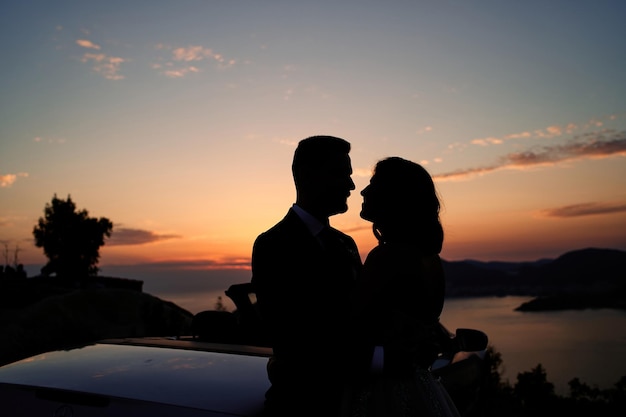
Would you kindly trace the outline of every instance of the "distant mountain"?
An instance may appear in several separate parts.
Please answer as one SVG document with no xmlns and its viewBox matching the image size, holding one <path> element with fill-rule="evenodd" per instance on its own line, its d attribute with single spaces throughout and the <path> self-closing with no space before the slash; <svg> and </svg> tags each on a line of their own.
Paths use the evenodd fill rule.
<svg viewBox="0 0 626 417">
<path fill-rule="evenodd" d="M 447 284 L 447 293 L 449 297 L 461 296 L 510 295 L 551 296 L 574 294 L 602 294 L 626 292 L 626 252 L 613 249 L 588 248 L 568 252 L 555 259 L 543 259 L 532 262 L 482 262 L 473 260 L 459 261 L 443 261 Z"/>
</svg>

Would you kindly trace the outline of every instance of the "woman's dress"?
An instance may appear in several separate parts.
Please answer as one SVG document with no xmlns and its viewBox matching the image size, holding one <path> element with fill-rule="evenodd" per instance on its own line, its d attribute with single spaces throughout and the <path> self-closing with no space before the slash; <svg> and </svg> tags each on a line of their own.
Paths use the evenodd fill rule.
<svg viewBox="0 0 626 417">
<path fill-rule="evenodd" d="M 458 417 L 458 412 L 443 386 L 431 373 L 429 368 L 438 353 L 437 334 L 440 330 L 439 319 L 443 306 L 445 282 L 439 255 L 422 255 L 418 248 L 409 245 L 391 244 L 381 244 L 372 250 L 364 263 L 363 274 L 354 302 L 354 319 L 357 343 L 368 348 L 356 368 L 355 377 L 345 393 L 341 415 L 345 417 L 383 417 L 428 416 Z M 381 346 L 384 352 L 383 366 L 380 372 L 373 371 L 371 365 L 372 352 L 375 346 Z"/>
</svg>

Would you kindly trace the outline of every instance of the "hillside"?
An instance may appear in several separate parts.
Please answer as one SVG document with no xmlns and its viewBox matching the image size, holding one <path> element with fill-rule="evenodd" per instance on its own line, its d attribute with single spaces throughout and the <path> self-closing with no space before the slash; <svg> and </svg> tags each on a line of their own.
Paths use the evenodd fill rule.
<svg viewBox="0 0 626 417">
<path fill-rule="evenodd" d="M 539 297 L 540 301 L 526 305 L 523 311 L 536 310 L 574 308 L 626 308 L 626 252 L 612 249 L 587 248 L 566 253 L 553 260 L 544 259 L 533 262 L 483 262 L 470 260 L 452 262 L 444 261 L 447 284 L 447 293 L 448 297 L 473 296 L 495 296 L 518 295 Z"/>
<path fill-rule="evenodd" d="M 0 365 L 39 353 L 94 342 L 100 339 L 151 336 L 175 336 L 189 333 L 192 317 L 190 313 L 174 304 L 135 290 L 112 288 L 98 288 L 70 289 L 51 286 L 41 286 L 38 291 L 29 295 L 24 293 L 23 288 L 11 289 L 3 285 L 2 299 L 6 301 L 12 297 L 21 301 L 22 306 L 3 304 L 0 308 L 0 332 L 2 339 L 0 346 Z"/>
</svg>

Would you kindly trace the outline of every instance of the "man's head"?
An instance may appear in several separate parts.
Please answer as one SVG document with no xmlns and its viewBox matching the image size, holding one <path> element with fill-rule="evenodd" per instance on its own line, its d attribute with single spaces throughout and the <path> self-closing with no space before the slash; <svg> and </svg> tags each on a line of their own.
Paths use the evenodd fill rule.
<svg viewBox="0 0 626 417">
<path fill-rule="evenodd" d="M 292 170 L 297 192 L 297 204 L 310 213 L 322 220 L 330 216 L 347 211 L 347 199 L 350 195 L 350 191 L 355 189 L 355 185 L 351 178 L 352 169 L 349 155 L 351 144 L 343 139 L 331 136 L 312 136 L 299 142 L 294 155 Z"/>
</svg>

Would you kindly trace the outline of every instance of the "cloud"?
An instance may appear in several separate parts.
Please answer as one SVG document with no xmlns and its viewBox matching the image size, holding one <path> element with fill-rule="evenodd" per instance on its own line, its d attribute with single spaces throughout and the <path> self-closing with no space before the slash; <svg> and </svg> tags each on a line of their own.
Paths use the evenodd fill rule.
<svg viewBox="0 0 626 417">
<path fill-rule="evenodd" d="M 416 133 L 417 134 L 419 135 L 431 132 L 433 131 L 433 127 L 431 126 L 425 126 L 425 127 L 418 129 Z"/>
<path fill-rule="evenodd" d="M 292 138 L 285 138 L 277 137 L 279 138 L 274 138 L 273 141 L 282 145 L 283 145 L 294 148 L 295 149 L 298 144 L 299 141 Z"/>
<path fill-rule="evenodd" d="M 100 50 L 101 48 L 100 46 L 88 40 L 82 39 L 78 39 L 80 40 L 76 40 L 76 44 L 77 44 L 82 47 L 90 49 Z"/>
<path fill-rule="evenodd" d="M 465 150 L 468 146 L 466 143 L 458 142 L 453 142 L 455 143 L 448 144 L 447 147 L 448 151 L 457 151 L 461 152 Z"/>
<path fill-rule="evenodd" d="M 221 54 L 213 52 L 212 49 L 203 47 L 198 45 L 192 45 L 192 46 L 176 48 L 172 50 L 172 57 L 174 61 L 182 61 L 186 62 L 199 61 L 206 59 L 212 59 L 224 66 L 230 66 L 235 64 L 235 60 L 228 60 Z"/>
<path fill-rule="evenodd" d="M 109 56 L 105 54 L 85 53 L 81 59 L 82 63 L 92 62 L 94 71 L 102 75 L 104 78 L 112 80 L 119 80 L 124 79 L 124 76 L 119 74 L 120 65 L 127 60 L 120 57 Z"/>
<path fill-rule="evenodd" d="M 212 50 L 201 46 L 197 46 L 181 47 L 177 48 L 172 51 L 174 61 L 198 61 L 213 56 Z"/>
<path fill-rule="evenodd" d="M 475 139 L 470 142 L 475 145 L 485 146 L 497 144 L 502 144 L 504 140 L 494 137 L 489 137 L 487 138 Z"/>
<path fill-rule="evenodd" d="M 565 134 L 573 134 L 577 131 L 586 130 L 592 128 L 598 128 L 604 125 L 603 121 L 596 119 L 592 119 L 582 126 L 580 126 L 574 123 L 569 123 L 565 126 L 557 125 L 552 125 L 545 128 L 532 131 L 526 131 L 515 133 L 505 135 L 501 137 L 495 137 L 477 138 L 470 141 L 471 144 L 482 146 L 494 145 L 498 145 L 502 144 L 506 141 L 518 139 L 528 139 L 532 138 L 539 139 L 549 139 L 561 136 Z M 611 121 L 617 120 L 620 117 L 616 115 L 610 115 L 605 117 L 606 120 Z"/>
<path fill-rule="evenodd" d="M 8 188 L 12 186 L 17 180 L 20 177 L 28 177 L 28 173 L 19 173 L 15 174 L 10 174 L 0 175 L 0 188 Z"/>
<path fill-rule="evenodd" d="M 191 72 L 194 73 L 200 72 L 200 71 L 197 67 L 193 66 L 189 66 L 189 67 L 177 69 L 167 70 L 163 72 L 167 77 L 174 78 L 181 78 Z"/>
<path fill-rule="evenodd" d="M 341 229 L 345 233 L 352 234 L 357 232 L 366 231 L 371 231 L 372 229 L 372 225 L 370 224 L 366 224 L 368 225 L 353 226 L 355 227 Z"/>
<path fill-rule="evenodd" d="M 150 243 L 163 240 L 179 238 L 181 237 L 180 235 L 166 234 L 161 235 L 147 230 L 128 228 L 114 228 L 110 238 L 107 241 L 107 245 L 111 246 L 134 245 L 138 245 Z"/>
<path fill-rule="evenodd" d="M 591 119 L 584 127 L 586 128 L 601 127 L 605 124 L 601 121 L 596 119 Z M 613 120 L 615 119 L 611 119 L 609 115 L 609 120 Z"/>
<path fill-rule="evenodd" d="M 284 80 L 287 80 L 291 78 L 291 74 L 296 73 L 298 69 L 295 65 L 291 64 L 287 64 L 282 67 L 281 75 L 280 73 L 280 78 Z"/>
<path fill-rule="evenodd" d="M 508 154 L 502 157 L 498 163 L 488 166 L 471 168 L 435 175 L 434 179 L 443 180 L 463 179 L 469 176 L 486 174 L 501 169 L 523 169 L 529 167 L 543 165 L 553 165 L 562 162 L 585 159 L 598 159 L 616 156 L 626 156 L 626 131 L 605 130 L 601 132 L 592 132 L 580 136 L 574 141 L 560 145 L 542 147 L 538 150 L 530 150 Z"/>
<path fill-rule="evenodd" d="M 186 76 L 190 73 L 197 73 L 202 71 L 198 66 L 201 61 L 211 60 L 217 63 L 219 68 L 227 68 L 235 65 L 236 61 L 233 59 L 226 59 L 222 54 L 214 52 L 212 49 L 197 45 L 192 45 L 185 47 L 174 47 L 164 44 L 157 44 L 154 49 L 165 51 L 171 51 L 171 56 L 167 59 L 160 58 L 159 61 L 169 61 L 164 63 L 156 63 L 152 65 L 152 69 L 162 70 L 165 66 L 169 69 L 161 71 L 164 75 L 170 78 L 182 78 Z M 187 64 L 196 63 L 193 65 L 183 66 L 186 62 Z"/>
<path fill-rule="evenodd" d="M 12 186 L 15 181 L 17 180 L 17 176 L 14 174 L 7 174 L 5 175 L 0 175 L 0 187 L 4 188 Z"/>
<path fill-rule="evenodd" d="M 369 178 L 372 176 L 373 172 L 373 168 L 354 168 L 352 176 L 355 177 Z"/>
<path fill-rule="evenodd" d="M 513 153 L 504 157 L 504 162 L 514 166 L 524 166 L 559 162 L 577 159 L 592 158 L 603 158 L 615 155 L 619 155 L 626 156 L 626 131 L 619 132 L 611 131 L 603 131 L 582 136 L 587 138 L 587 140 L 581 141 L 575 141 L 561 145 L 544 147 L 538 151 L 529 151 L 518 153 Z"/>
<path fill-rule="evenodd" d="M 535 131 L 535 136 L 539 138 L 551 138 L 563 135 L 563 131 L 564 131 L 562 127 L 557 125 L 553 125 L 548 127 L 543 130 L 539 130 Z"/>
<path fill-rule="evenodd" d="M 61 144 L 65 144 L 67 139 L 63 138 L 44 138 L 39 136 L 34 138 L 33 139 L 34 142 L 40 143 L 44 142 L 54 144 L 52 143 Z"/>
<path fill-rule="evenodd" d="M 532 132 L 528 131 L 521 132 L 505 135 L 501 137 L 490 137 L 473 139 L 469 142 L 472 144 L 481 146 L 498 145 L 502 144 L 506 141 L 518 139 L 526 139 L 530 138 L 547 139 L 561 136 L 564 132 L 571 133 L 577 128 L 575 124 L 570 123 L 564 128 L 558 125 L 549 126 L 544 129 L 539 129 Z"/>
<path fill-rule="evenodd" d="M 162 269 L 175 270 L 202 270 L 225 269 L 250 269 L 250 265 L 251 261 L 249 257 L 228 257 L 221 259 L 206 259 L 184 260 L 177 260 L 153 262 L 149 264 Z"/>
<path fill-rule="evenodd" d="M 500 167 L 494 165 L 494 166 L 479 167 L 475 168 L 461 169 L 440 174 L 433 175 L 433 179 L 442 181 L 453 180 L 461 180 L 466 179 L 473 176 L 486 174 L 496 170 Z"/>
<path fill-rule="evenodd" d="M 509 140 L 516 139 L 528 138 L 532 137 L 532 133 L 527 131 L 523 132 L 506 135 L 502 138 L 505 140 Z"/>
<path fill-rule="evenodd" d="M 544 210 L 540 213 L 548 217 L 568 218 L 604 214 L 608 214 L 626 212 L 626 203 L 602 202 L 591 202 L 587 203 L 582 203 L 564 206 Z"/>
</svg>

